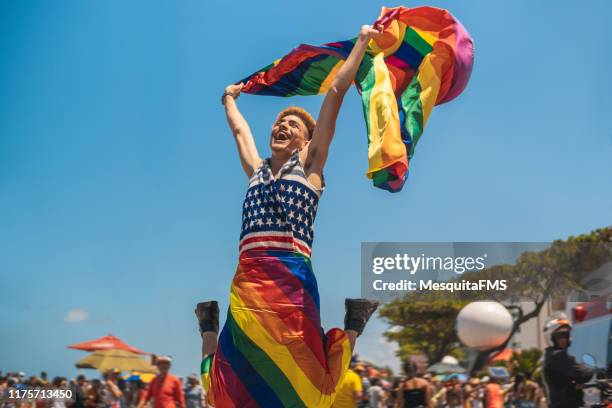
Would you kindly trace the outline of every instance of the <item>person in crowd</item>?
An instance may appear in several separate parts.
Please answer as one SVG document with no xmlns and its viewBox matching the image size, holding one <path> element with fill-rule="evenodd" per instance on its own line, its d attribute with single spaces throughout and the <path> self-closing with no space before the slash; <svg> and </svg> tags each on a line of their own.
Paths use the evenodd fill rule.
<svg viewBox="0 0 612 408">
<path fill-rule="evenodd" d="M 123 380 L 119 382 L 119 386 L 123 393 L 122 403 L 122 407 L 128 408 L 135 407 L 134 403 L 135 385 L 135 381 L 129 377 L 127 380 Z M 137 404 L 139 400 L 135 403 Z"/>
<path fill-rule="evenodd" d="M 5 376 L 0 375 L 0 397 L 1 399 L 4 395 L 5 390 L 8 388 L 7 377 Z"/>
<path fill-rule="evenodd" d="M 431 394 L 433 397 L 435 390 L 435 386 L 436 382 L 435 382 L 431 373 L 426 373 L 422 375 L 422 377 L 428 384 L 430 396 Z"/>
<path fill-rule="evenodd" d="M 467 407 L 469 406 L 469 402 L 468 400 L 473 388 L 472 384 L 468 381 L 467 382 L 460 384 L 460 386 L 462 390 L 463 399 L 464 403 L 463 407 Z"/>
<path fill-rule="evenodd" d="M 530 379 L 530 375 L 527 373 L 518 373 L 515 377 L 515 379 L 511 386 L 511 390 L 509 394 L 509 400 L 511 401 L 515 408 L 535 408 L 537 403 L 537 399 L 538 385 Z"/>
<path fill-rule="evenodd" d="M 459 378 L 457 374 L 452 374 L 447 378 L 446 393 L 446 407 L 452 408 L 461 407 L 464 405 L 464 396 L 463 389 L 459 382 Z"/>
<path fill-rule="evenodd" d="M 64 396 L 60 396 L 56 397 L 50 398 L 50 408 L 67 408 L 67 402 L 70 400 Z M 54 389 L 64 390 L 68 390 L 68 382 L 66 378 L 62 377 L 55 376 L 51 384 Z"/>
<path fill-rule="evenodd" d="M 357 404 L 362 400 L 363 390 L 362 379 L 356 372 L 349 368 L 346 373 L 342 383 L 337 392 L 336 397 L 332 405 L 332 408 L 354 408 L 358 406 Z"/>
<path fill-rule="evenodd" d="M 19 380 L 15 377 L 8 376 L 5 387 L 4 392 L 2 396 L 2 400 L 4 404 L 4 408 L 17 408 L 17 400 L 10 398 L 11 394 L 11 391 L 15 391 L 17 390 L 16 386 Z"/>
<path fill-rule="evenodd" d="M 391 408 L 395 407 L 395 405 L 398 395 L 399 388 L 402 382 L 402 378 L 395 378 L 392 383 L 391 388 L 387 402 L 388 407 Z"/>
<path fill-rule="evenodd" d="M 357 364 L 355 367 L 355 371 L 360 377 L 362 385 L 362 397 L 360 401 L 357 406 L 360 408 L 367 408 L 369 403 L 368 399 L 369 397 L 368 390 L 371 385 L 370 378 L 368 375 L 370 371 L 368 364 Z"/>
<path fill-rule="evenodd" d="M 120 401 L 123 394 L 117 384 L 118 371 L 111 369 L 106 372 L 103 376 L 104 381 L 102 383 L 100 389 L 100 397 L 104 408 L 120 408 Z"/>
<path fill-rule="evenodd" d="M 539 408 L 548 408 L 548 403 L 542 377 L 541 376 L 537 378 L 536 383 L 538 387 L 536 395 L 536 407 Z"/>
<path fill-rule="evenodd" d="M 185 400 L 186 404 L 186 408 L 201 408 L 206 407 L 206 395 L 202 386 L 196 374 L 190 374 L 187 378 L 187 383 L 184 389 Z"/>
<path fill-rule="evenodd" d="M 392 384 L 389 380 L 390 375 L 388 371 L 386 369 L 382 369 L 379 374 L 379 384 L 387 393 L 391 390 Z"/>
<path fill-rule="evenodd" d="M 48 382 L 43 382 L 41 378 L 34 376 L 30 378 L 29 386 L 34 389 L 43 389 L 48 386 Z M 48 408 L 48 401 L 40 396 L 34 400 L 31 408 Z"/>
<path fill-rule="evenodd" d="M 444 406 L 446 402 L 446 389 L 444 385 L 439 376 L 437 376 L 432 378 L 430 382 L 432 393 L 431 405 L 434 407 L 439 408 Z"/>
<path fill-rule="evenodd" d="M 69 404 L 69 408 L 87 408 L 86 403 L 88 396 L 89 386 L 84 375 L 81 374 L 76 377 L 76 382 L 70 387 L 71 393 L 71 397 L 73 402 Z"/>
<path fill-rule="evenodd" d="M 471 378 L 465 391 L 466 397 L 466 408 L 484 408 L 484 389 L 480 382 L 481 380 L 475 377 Z"/>
<path fill-rule="evenodd" d="M 547 323 L 544 330 L 549 347 L 545 349 L 542 371 L 547 390 L 549 407 L 554 408 L 566 408 L 583 406 L 584 398 L 582 386 L 592 378 L 594 371 L 584 364 L 578 363 L 574 357 L 568 354 L 568 349 L 571 343 L 571 334 L 572 326 L 568 319 L 554 319 Z"/>
<path fill-rule="evenodd" d="M 93 379 L 88 390 L 87 394 L 87 398 L 85 404 L 87 408 L 102 408 L 103 406 L 101 395 L 102 382 L 98 379 Z"/>
<path fill-rule="evenodd" d="M 381 380 L 375 377 L 370 380 L 370 386 L 368 390 L 368 396 L 369 408 L 384 408 L 386 399 L 386 393 L 380 384 Z"/>
<path fill-rule="evenodd" d="M 131 394 L 128 400 L 128 407 L 136 407 L 139 403 L 141 399 L 144 387 L 144 382 L 139 378 L 130 382 L 130 386 Z"/>
<path fill-rule="evenodd" d="M 123 378 L 119 376 L 118 375 L 117 381 L 117 385 L 120 390 L 122 394 L 119 400 L 119 404 L 120 408 L 127 408 L 127 402 L 131 396 L 131 390 L 130 390 L 128 382 Z"/>
<path fill-rule="evenodd" d="M 185 408 L 185 400 L 181 383 L 178 378 L 170 373 L 171 359 L 169 356 L 159 356 L 156 363 L 159 370 L 159 374 L 152 381 L 149 386 L 148 392 L 143 393 L 138 408 L 142 408 L 149 400 L 153 400 L 153 408 Z"/>
<path fill-rule="evenodd" d="M 403 366 L 403 370 L 406 376 L 406 380 L 402 382 L 398 388 L 395 406 L 397 408 L 419 408 L 426 407 L 431 408 L 432 398 L 430 385 L 427 381 L 421 378 L 417 377 L 417 369 L 414 363 L 410 361 L 406 361 Z"/>
<path fill-rule="evenodd" d="M 495 377 L 488 378 L 485 388 L 485 408 L 504 408 L 504 403 L 505 395 L 507 390 L 503 390 L 500 384 L 501 380 Z"/>
<path fill-rule="evenodd" d="M 18 390 L 24 390 L 26 387 L 26 383 L 25 374 L 24 372 L 20 372 L 15 375 L 16 381 L 15 385 L 13 387 Z"/>
</svg>

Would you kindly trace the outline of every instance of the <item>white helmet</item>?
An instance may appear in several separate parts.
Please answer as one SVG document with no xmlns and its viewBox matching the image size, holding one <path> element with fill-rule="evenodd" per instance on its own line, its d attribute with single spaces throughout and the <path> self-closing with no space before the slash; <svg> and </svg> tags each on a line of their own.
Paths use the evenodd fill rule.
<svg viewBox="0 0 612 408">
<path fill-rule="evenodd" d="M 553 335 L 557 330 L 563 327 L 568 327 L 571 331 L 572 327 L 571 323 L 568 319 L 562 318 L 556 318 L 551 320 L 545 325 L 544 330 L 545 337 L 546 341 L 549 346 L 554 346 Z"/>
</svg>

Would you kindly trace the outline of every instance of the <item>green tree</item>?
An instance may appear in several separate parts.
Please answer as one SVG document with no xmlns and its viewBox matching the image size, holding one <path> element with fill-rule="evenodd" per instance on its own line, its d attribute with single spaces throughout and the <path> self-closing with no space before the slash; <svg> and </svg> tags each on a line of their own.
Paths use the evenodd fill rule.
<svg viewBox="0 0 612 408">
<path fill-rule="evenodd" d="M 536 348 L 532 348 L 524 350 L 520 352 L 514 352 L 510 361 L 509 367 L 513 376 L 519 373 L 525 373 L 529 374 L 533 377 L 536 371 L 540 365 L 540 360 L 543 354 L 541 350 Z"/>
<path fill-rule="evenodd" d="M 380 316 L 390 324 L 393 328 L 385 333 L 385 337 L 390 341 L 395 341 L 399 344 L 398 356 L 405 361 L 410 355 L 419 354 L 424 354 L 431 363 L 439 361 L 447 354 L 460 355 L 459 342 L 454 329 L 456 316 L 465 303 L 460 301 L 433 300 L 409 301 L 402 299 L 383 305 L 380 310 Z"/>
</svg>

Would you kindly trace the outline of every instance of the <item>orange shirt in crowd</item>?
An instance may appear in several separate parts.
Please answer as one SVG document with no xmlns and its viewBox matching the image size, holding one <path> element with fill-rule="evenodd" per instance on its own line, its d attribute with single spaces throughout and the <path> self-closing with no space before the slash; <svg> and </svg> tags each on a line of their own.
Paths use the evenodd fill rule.
<svg viewBox="0 0 612 408">
<path fill-rule="evenodd" d="M 171 374 L 166 374 L 165 376 L 157 375 L 152 381 L 147 392 L 143 393 L 142 401 L 147 402 L 151 399 L 154 399 L 153 406 L 155 408 L 178 408 L 185 408 L 185 400 L 181 384 L 178 378 Z"/>
<path fill-rule="evenodd" d="M 503 400 L 503 394 L 500 385 L 495 383 L 489 383 L 486 387 L 486 395 L 487 401 L 486 408 L 503 408 L 504 405 Z"/>
</svg>

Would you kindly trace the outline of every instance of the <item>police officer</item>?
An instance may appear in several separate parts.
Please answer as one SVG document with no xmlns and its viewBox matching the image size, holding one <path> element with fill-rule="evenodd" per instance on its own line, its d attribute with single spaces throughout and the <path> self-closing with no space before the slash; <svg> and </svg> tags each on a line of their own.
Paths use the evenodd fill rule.
<svg viewBox="0 0 612 408">
<path fill-rule="evenodd" d="M 552 408 L 575 408 L 583 406 L 583 396 L 582 385 L 590 380 L 594 373 L 592 369 L 585 365 L 578 363 L 574 357 L 569 355 L 567 351 L 571 343 L 571 334 L 572 326 L 570 321 L 565 319 L 554 319 L 547 323 L 544 329 L 546 340 L 549 345 L 545 350 L 543 366 L 543 374 L 548 396 L 548 405 Z"/>
</svg>

